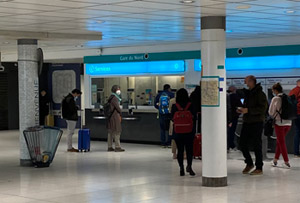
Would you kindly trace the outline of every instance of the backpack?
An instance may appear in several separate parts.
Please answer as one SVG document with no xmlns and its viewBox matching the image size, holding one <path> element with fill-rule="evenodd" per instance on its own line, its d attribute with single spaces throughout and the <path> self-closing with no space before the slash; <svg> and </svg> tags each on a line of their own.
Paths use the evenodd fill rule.
<svg viewBox="0 0 300 203">
<path fill-rule="evenodd" d="M 188 110 L 191 105 L 190 101 L 185 108 L 184 110 L 177 102 L 176 105 L 176 106 L 178 110 L 174 115 L 173 120 L 174 129 L 175 133 L 191 133 L 193 130 L 193 117 L 192 113 Z"/>
<path fill-rule="evenodd" d="M 108 119 L 110 119 L 113 114 L 115 110 L 115 107 L 112 111 L 111 106 L 111 102 L 113 98 L 112 96 L 103 106 L 103 110 L 104 116 Z"/>
<path fill-rule="evenodd" d="M 287 96 L 289 95 L 283 94 L 283 95 L 279 97 L 281 97 L 282 101 L 281 114 L 280 112 L 281 119 L 288 120 L 293 120 L 297 118 L 297 100 L 295 96 L 296 95 Z"/>
<path fill-rule="evenodd" d="M 167 93 L 164 92 L 160 97 L 159 102 L 160 106 L 159 104 L 159 110 L 160 114 L 170 114 L 169 109 L 170 98 Z"/>
</svg>

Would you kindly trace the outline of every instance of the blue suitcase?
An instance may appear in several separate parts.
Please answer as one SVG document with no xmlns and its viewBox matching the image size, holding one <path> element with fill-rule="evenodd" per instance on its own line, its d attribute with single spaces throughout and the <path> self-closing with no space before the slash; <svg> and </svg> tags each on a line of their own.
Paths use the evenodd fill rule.
<svg viewBox="0 0 300 203">
<path fill-rule="evenodd" d="M 78 150 L 82 152 L 83 151 L 85 152 L 90 151 L 90 130 L 88 129 L 80 129 L 78 133 Z"/>
</svg>

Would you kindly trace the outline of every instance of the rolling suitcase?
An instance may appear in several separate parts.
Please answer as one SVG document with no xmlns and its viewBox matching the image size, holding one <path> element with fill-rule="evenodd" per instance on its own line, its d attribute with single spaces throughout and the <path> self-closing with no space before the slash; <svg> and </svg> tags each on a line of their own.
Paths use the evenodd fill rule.
<svg viewBox="0 0 300 203">
<path fill-rule="evenodd" d="M 202 147 L 201 143 L 202 145 L 201 140 L 202 138 L 200 133 L 196 133 L 194 140 L 193 149 L 193 157 L 196 158 L 201 159 L 202 157 Z"/>
<path fill-rule="evenodd" d="M 46 116 L 45 119 L 45 125 L 47 126 L 54 127 L 54 116 L 51 114 L 50 114 Z"/>
<path fill-rule="evenodd" d="M 44 122 L 46 126 L 54 127 L 54 117 L 51 102 L 49 105 L 49 113 L 45 118 L 45 122 Z"/>
<path fill-rule="evenodd" d="M 86 151 L 90 151 L 90 130 L 88 129 L 80 129 L 78 133 L 78 150 L 82 152 L 83 151 L 88 152 Z"/>
<path fill-rule="evenodd" d="M 83 122 L 82 115 L 81 116 L 81 128 L 78 132 L 78 149 L 81 153 L 83 151 L 85 152 L 90 151 L 90 130 L 88 129 L 83 129 Z M 82 114 L 82 110 L 81 113 Z"/>
<path fill-rule="evenodd" d="M 201 133 L 198 133 L 198 119 L 196 122 L 196 134 L 194 139 L 193 150 L 193 157 L 196 158 L 200 159 L 201 161 L 202 157 L 202 138 Z"/>
</svg>

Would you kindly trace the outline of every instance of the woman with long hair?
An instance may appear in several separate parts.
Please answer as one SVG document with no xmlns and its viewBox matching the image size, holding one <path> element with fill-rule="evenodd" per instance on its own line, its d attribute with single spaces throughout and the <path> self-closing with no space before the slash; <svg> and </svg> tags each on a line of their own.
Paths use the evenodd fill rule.
<svg viewBox="0 0 300 203">
<path fill-rule="evenodd" d="M 282 103 L 283 89 L 280 83 L 275 83 L 277 84 L 273 85 L 272 89 L 274 96 L 271 102 L 269 109 L 269 114 L 275 121 L 275 132 L 277 136 L 276 151 L 275 156 L 272 162 L 272 164 L 275 168 L 277 166 L 280 155 L 282 155 L 284 160 L 284 162 L 283 167 L 290 168 L 290 167 L 287 150 L 285 139 L 286 136 L 290 129 L 292 124 L 291 120 L 286 120 L 282 119 L 280 114 L 282 113 Z"/>
<path fill-rule="evenodd" d="M 176 96 L 176 104 L 173 105 L 172 108 L 171 114 L 174 121 L 174 125 L 176 125 L 176 123 L 174 119 L 174 115 L 179 111 L 183 111 L 186 109 L 192 114 L 193 118 L 193 120 L 191 124 L 192 126 L 192 131 L 187 133 L 178 133 L 174 128 L 175 132 L 174 135 L 174 139 L 176 143 L 178 151 L 177 157 L 178 163 L 180 167 L 180 176 L 184 176 L 185 175 L 184 166 L 183 159 L 184 161 L 184 152 L 186 149 L 187 162 L 187 166 L 186 170 L 191 176 L 195 176 L 195 174 L 192 168 L 193 152 L 193 144 L 195 133 L 195 120 L 196 116 L 190 101 L 187 90 L 183 89 L 178 90 Z"/>
</svg>

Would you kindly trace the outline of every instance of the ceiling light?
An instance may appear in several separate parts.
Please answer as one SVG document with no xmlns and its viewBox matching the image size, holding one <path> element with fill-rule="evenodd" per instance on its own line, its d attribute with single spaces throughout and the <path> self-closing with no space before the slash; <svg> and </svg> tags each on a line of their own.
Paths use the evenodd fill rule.
<svg viewBox="0 0 300 203">
<path fill-rule="evenodd" d="M 230 30 L 226 30 L 226 33 L 232 33 L 234 31 Z"/>
<path fill-rule="evenodd" d="M 237 8 L 235 9 L 244 10 L 251 8 L 251 6 L 249 5 L 240 5 L 235 7 Z"/>
<path fill-rule="evenodd" d="M 192 0 L 184 0 L 180 1 L 180 3 L 191 4 L 189 3 L 194 3 L 196 1 Z"/>
<path fill-rule="evenodd" d="M 290 14 L 292 14 L 296 12 L 293 10 L 288 10 L 286 11 L 285 12 L 285 13 Z"/>
<path fill-rule="evenodd" d="M 7 42 L 3 42 L 3 44 L 10 44 L 10 43 L 6 41 Z"/>
<path fill-rule="evenodd" d="M 99 24 L 102 24 L 106 21 L 99 20 L 95 21 Z"/>
</svg>

